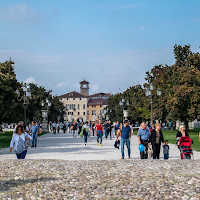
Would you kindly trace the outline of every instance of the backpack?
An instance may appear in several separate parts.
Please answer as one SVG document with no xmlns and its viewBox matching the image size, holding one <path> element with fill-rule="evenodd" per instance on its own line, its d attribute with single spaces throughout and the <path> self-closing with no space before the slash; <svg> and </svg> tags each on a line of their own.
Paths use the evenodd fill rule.
<svg viewBox="0 0 200 200">
<path fill-rule="evenodd" d="M 85 137 L 87 134 L 87 132 L 85 128 L 84 127 L 82 135 L 83 134 Z"/>
</svg>

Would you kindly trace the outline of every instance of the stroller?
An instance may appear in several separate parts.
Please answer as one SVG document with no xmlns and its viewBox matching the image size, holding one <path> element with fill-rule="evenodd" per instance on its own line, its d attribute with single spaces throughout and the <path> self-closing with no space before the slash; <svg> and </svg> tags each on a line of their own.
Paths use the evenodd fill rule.
<svg viewBox="0 0 200 200">
<path fill-rule="evenodd" d="M 193 158 L 194 159 L 192 147 L 191 149 L 191 146 L 193 143 L 192 139 L 190 137 L 186 136 L 185 137 L 181 137 L 179 140 L 179 147 L 181 154 L 181 159 L 191 159 L 191 155 Z"/>
</svg>

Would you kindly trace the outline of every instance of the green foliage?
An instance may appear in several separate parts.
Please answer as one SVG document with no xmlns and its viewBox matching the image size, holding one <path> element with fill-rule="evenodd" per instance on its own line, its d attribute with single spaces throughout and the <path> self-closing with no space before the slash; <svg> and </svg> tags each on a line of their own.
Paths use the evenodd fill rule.
<svg viewBox="0 0 200 200">
<path fill-rule="evenodd" d="M 7 121 L 10 117 L 13 117 L 13 111 L 16 105 L 16 96 L 15 92 L 19 84 L 17 81 L 15 72 L 14 71 L 14 66 L 13 68 L 14 62 L 10 60 L 3 63 L 0 63 L 0 125 L 3 121 Z"/>
</svg>

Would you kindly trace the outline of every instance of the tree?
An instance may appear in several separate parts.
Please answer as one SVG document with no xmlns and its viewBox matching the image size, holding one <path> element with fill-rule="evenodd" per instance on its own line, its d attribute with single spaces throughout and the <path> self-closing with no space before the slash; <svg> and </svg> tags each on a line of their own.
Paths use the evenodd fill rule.
<svg viewBox="0 0 200 200">
<path fill-rule="evenodd" d="M 14 69 L 14 63 L 10 58 L 10 60 L 3 63 L 0 63 L 0 124 L 2 124 L 2 122 L 6 121 L 11 118 L 13 118 L 13 112 L 16 105 L 16 94 L 15 92 L 19 84 L 16 78 L 16 75 Z"/>
</svg>

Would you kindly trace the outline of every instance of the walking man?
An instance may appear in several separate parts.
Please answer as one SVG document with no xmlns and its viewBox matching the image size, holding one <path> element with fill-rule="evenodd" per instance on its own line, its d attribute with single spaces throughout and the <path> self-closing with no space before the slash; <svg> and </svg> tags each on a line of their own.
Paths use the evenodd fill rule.
<svg viewBox="0 0 200 200">
<path fill-rule="evenodd" d="M 128 152 L 128 158 L 130 159 L 131 150 L 130 149 L 130 144 L 131 130 L 129 126 L 128 125 L 128 120 L 125 120 L 124 123 L 125 124 L 120 127 L 120 130 L 117 135 L 117 140 L 118 142 L 118 138 L 120 135 L 121 133 L 121 149 L 122 159 L 124 159 L 124 144 L 126 143 L 127 148 Z"/>
<path fill-rule="evenodd" d="M 108 134 L 109 125 L 106 120 L 104 126 L 103 124 L 104 129 L 105 133 L 104 131 L 105 135 L 106 140 L 107 140 Z"/>
<path fill-rule="evenodd" d="M 97 145 L 98 145 L 100 141 L 100 146 L 102 146 L 102 140 L 103 128 L 103 124 L 101 124 L 101 120 L 100 119 L 97 125 L 96 124 L 97 136 Z"/>
<path fill-rule="evenodd" d="M 54 122 L 52 125 L 54 135 L 55 133 L 56 135 L 56 131 L 57 125 L 55 121 Z"/>
<path fill-rule="evenodd" d="M 87 121 L 86 124 L 84 124 L 82 128 L 83 130 L 84 141 L 85 145 L 87 144 L 87 140 L 89 131 L 90 131 L 90 128 Z"/>
<path fill-rule="evenodd" d="M 144 152 L 140 152 L 141 159 L 147 159 L 148 157 L 148 146 L 150 134 L 149 130 L 146 126 L 146 123 L 144 122 L 142 122 L 137 134 L 138 138 L 139 145 L 142 144 L 145 146 L 145 150 Z"/>
<path fill-rule="evenodd" d="M 35 124 L 37 123 L 33 121 L 32 124 L 31 130 L 30 131 L 32 135 L 32 147 L 35 147 L 36 149 L 37 145 L 37 138 L 39 131 L 39 126 Z"/>
</svg>

